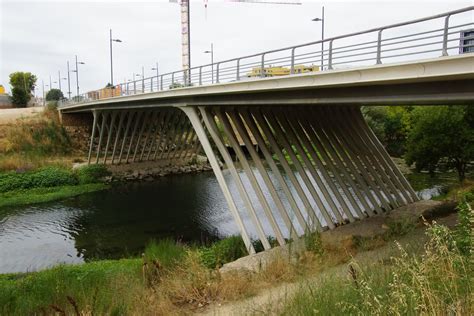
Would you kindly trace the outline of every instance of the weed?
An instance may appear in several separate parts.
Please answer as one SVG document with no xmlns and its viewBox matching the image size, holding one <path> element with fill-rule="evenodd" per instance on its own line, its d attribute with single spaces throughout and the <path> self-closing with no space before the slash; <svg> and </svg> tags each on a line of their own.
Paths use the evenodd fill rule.
<svg viewBox="0 0 474 316">
<path fill-rule="evenodd" d="M 89 165 L 83 166 L 77 169 L 76 173 L 79 183 L 84 184 L 92 183 L 96 183 L 100 181 L 103 177 L 109 176 L 111 173 L 110 173 L 105 165 L 95 164 L 97 165 Z"/>
</svg>

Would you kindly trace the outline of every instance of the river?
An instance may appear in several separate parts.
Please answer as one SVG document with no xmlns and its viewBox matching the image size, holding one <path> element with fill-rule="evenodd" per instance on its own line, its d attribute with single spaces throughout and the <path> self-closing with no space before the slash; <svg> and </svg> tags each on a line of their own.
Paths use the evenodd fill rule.
<svg viewBox="0 0 474 316">
<path fill-rule="evenodd" d="M 92 193 L 60 201 L 24 207 L 8 208 L 0 212 L 0 273 L 24 272 L 38 270 L 61 263 L 78 263 L 98 259 L 132 257 L 140 255 L 146 243 L 152 239 L 171 238 L 185 242 L 203 243 L 234 234 L 238 234 L 238 229 L 227 209 L 227 205 L 212 171 L 203 173 L 175 175 L 161 178 L 152 182 L 141 182 L 116 185 L 110 190 Z M 442 192 L 444 186 L 455 183 L 456 179 L 454 175 L 444 175 L 431 179 L 425 174 L 409 176 L 410 181 L 423 198 L 429 198 Z M 250 220 L 244 217 L 244 222 Z"/>
</svg>

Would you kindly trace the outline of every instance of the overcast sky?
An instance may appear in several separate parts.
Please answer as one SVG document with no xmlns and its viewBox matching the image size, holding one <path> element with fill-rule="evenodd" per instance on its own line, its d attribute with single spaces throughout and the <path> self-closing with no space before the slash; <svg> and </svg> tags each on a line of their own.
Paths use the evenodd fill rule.
<svg viewBox="0 0 474 316">
<path fill-rule="evenodd" d="M 116 0 L 94 1 L 46 1 L 0 0 L 0 81 L 9 91 L 8 76 L 13 71 L 30 71 L 39 77 L 37 94 L 41 95 L 41 79 L 48 85 L 50 74 L 56 82 L 59 69 L 66 78 L 66 63 L 68 59 L 73 69 L 74 54 L 87 64 L 80 66 L 79 79 L 82 92 L 103 87 L 110 79 L 109 42 L 109 28 L 113 29 L 114 36 L 124 42 L 114 44 L 114 78 L 116 83 L 131 78 L 133 73 L 141 73 L 141 67 L 145 66 L 145 75 L 150 76 L 155 72 L 150 69 L 159 61 L 161 73 L 180 69 L 181 57 L 180 9 L 178 4 L 165 0 L 125 1 Z M 211 56 L 202 53 L 214 42 L 215 60 L 221 60 L 271 49 L 313 41 L 320 39 L 320 24 L 310 20 L 320 16 L 321 6 L 326 6 L 326 37 L 339 35 L 440 13 L 473 5 L 473 1 L 375 1 L 371 2 L 353 1 L 301 1 L 303 5 L 280 5 L 241 3 L 208 0 L 208 9 L 204 8 L 204 0 L 191 1 L 191 28 L 192 66 L 208 63 Z M 75 86 L 75 74 L 71 73 L 71 91 Z M 67 81 L 63 81 L 62 88 L 66 92 Z"/>
</svg>

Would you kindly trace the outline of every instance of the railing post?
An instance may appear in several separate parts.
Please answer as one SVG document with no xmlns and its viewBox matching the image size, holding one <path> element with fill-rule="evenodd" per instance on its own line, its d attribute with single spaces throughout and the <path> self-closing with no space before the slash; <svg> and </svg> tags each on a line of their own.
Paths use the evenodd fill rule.
<svg viewBox="0 0 474 316">
<path fill-rule="evenodd" d="M 161 75 L 160 82 L 160 90 L 163 90 L 163 75 Z"/>
<path fill-rule="evenodd" d="M 262 53 L 261 62 L 261 75 L 260 75 L 262 78 L 265 77 L 264 71 L 265 67 L 265 58 L 264 60 L 265 56 L 265 53 Z"/>
<path fill-rule="evenodd" d="M 295 49 L 297 48 L 293 47 L 291 51 L 291 63 L 290 74 L 294 74 L 295 66 Z"/>
<path fill-rule="evenodd" d="M 174 87 L 174 78 L 175 74 L 176 73 L 172 72 L 171 81 L 171 85 L 170 85 L 173 89 Z"/>
<path fill-rule="evenodd" d="M 134 87 L 134 94 L 136 94 L 136 81 L 133 81 Z"/>
<path fill-rule="evenodd" d="M 237 60 L 236 81 L 239 81 L 240 79 L 240 58 L 237 59 Z"/>
<path fill-rule="evenodd" d="M 126 86 L 126 94 L 129 95 L 129 83 L 127 83 Z"/>
<path fill-rule="evenodd" d="M 219 83 L 219 73 L 220 63 L 217 63 L 216 68 L 216 83 Z"/>
<path fill-rule="evenodd" d="M 150 87 L 152 93 L 153 91 L 153 77 L 150 78 L 151 84 L 151 89 Z"/>
<path fill-rule="evenodd" d="M 199 69 L 199 85 L 202 85 L 202 66 L 200 66 Z"/>
<path fill-rule="evenodd" d="M 382 45 L 381 43 L 382 37 L 382 33 L 383 29 L 379 30 L 378 34 L 377 47 L 376 64 L 381 64 L 381 49 Z"/>
<path fill-rule="evenodd" d="M 145 78 L 142 78 L 142 93 L 146 92 L 145 91 Z"/>
<path fill-rule="evenodd" d="M 329 43 L 329 47 L 328 64 L 328 70 L 332 70 L 333 69 L 332 64 L 332 55 L 333 41 L 335 40 L 331 40 Z"/>
<path fill-rule="evenodd" d="M 447 15 L 445 19 L 444 31 L 443 36 L 443 41 L 442 56 L 448 56 L 448 39 L 449 25 L 449 21 L 450 15 Z"/>
</svg>

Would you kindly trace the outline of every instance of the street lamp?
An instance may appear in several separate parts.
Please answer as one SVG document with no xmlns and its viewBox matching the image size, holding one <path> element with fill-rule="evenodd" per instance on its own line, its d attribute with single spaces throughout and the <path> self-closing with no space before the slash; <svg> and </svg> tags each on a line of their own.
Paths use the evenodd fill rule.
<svg viewBox="0 0 474 316">
<path fill-rule="evenodd" d="M 112 88 L 113 86 L 113 61 L 112 46 L 112 42 L 116 42 L 120 43 L 123 42 L 119 39 L 113 39 L 112 36 L 112 29 L 110 29 L 110 35 L 109 39 L 110 45 L 110 57 L 111 75 L 111 83 L 110 81 Z"/>
<path fill-rule="evenodd" d="M 157 78 L 156 83 L 157 81 L 157 90 L 159 90 L 159 66 L 157 61 L 156 63 L 156 67 L 151 68 L 151 70 L 156 70 L 156 74 Z"/>
<path fill-rule="evenodd" d="M 213 68 L 214 60 L 214 56 L 213 43 L 211 43 L 211 50 L 207 50 L 203 52 L 206 54 L 211 54 L 211 69 L 212 85 L 214 82 L 214 73 Z"/>
<path fill-rule="evenodd" d="M 76 83 L 77 93 L 77 97 L 79 97 L 79 83 L 78 66 L 79 64 L 83 65 L 86 63 L 82 62 L 78 62 L 77 57 L 77 55 L 75 55 L 75 61 L 76 69 L 71 71 L 76 73 Z"/>
<path fill-rule="evenodd" d="M 59 90 L 63 91 L 62 90 L 61 85 L 61 80 L 67 80 L 67 78 L 62 78 L 61 75 L 60 70 L 58 70 L 58 76 Z"/>
<path fill-rule="evenodd" d="M 71 93 L 70 80 L 70 74 L 69 61 L 67 61 L 67 72 L 68 88 L 68 98 L 70 101 L 71 97 Z"/>
<path fill-rule="evenodd" d="M 311 21 L 320 22 L 322 23 L 321 36 L 321 67 L 320 71 L 324 70 L 323 69 L 324 63 L 324 52 L 323 54 L 324 48 L 324 28 L 325 20 L 324 9 L 324 5 L 322 8 L 322 17 L 320 18 L 315 18 Z"/>
</svg>

